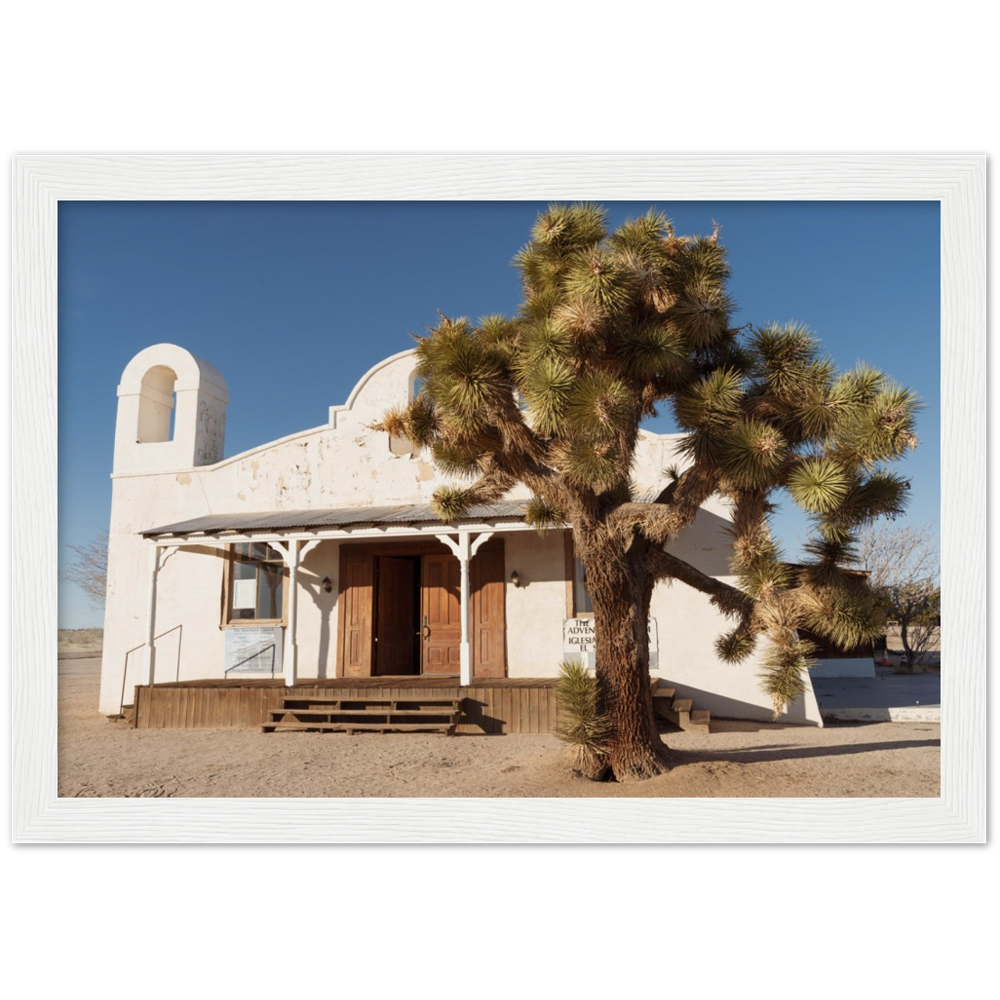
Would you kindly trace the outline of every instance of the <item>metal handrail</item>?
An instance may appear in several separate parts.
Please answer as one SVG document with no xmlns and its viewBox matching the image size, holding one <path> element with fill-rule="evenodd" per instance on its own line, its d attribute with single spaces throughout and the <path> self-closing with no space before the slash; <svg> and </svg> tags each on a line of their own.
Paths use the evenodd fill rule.
<svg viewBox="0 0 1000 1000">
<path fill-rule="evenodd" d="M 124 666 L 119 715 L 123 712 L 128 663 L 128 657 L 134 652 L 148 645 L 144 642 L 129 650 L 124 655 Z M 177 671 L 179 676 L 179 666 L 183 632 L 183 623 L 163 632 L 159 635 L 153 637 L 153 642 L 167 635 L 174 631 L 181 630 L 181 635 L 178 642 L 177 663 Z"/>
</svg>

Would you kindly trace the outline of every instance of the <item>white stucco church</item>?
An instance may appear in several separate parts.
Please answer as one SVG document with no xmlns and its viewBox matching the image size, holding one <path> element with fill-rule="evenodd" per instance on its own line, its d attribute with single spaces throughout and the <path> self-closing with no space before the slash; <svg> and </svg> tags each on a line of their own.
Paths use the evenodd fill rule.
<svg viewBox="0 0 1000 1000">
<path fill-rule="evenodd" d="M 386 359 L 362 376 L 345 404 L 331 406 L 324 424 L 226 458 L 223 450 L 228 389 L 221 371 L 178 346 L 161 343 L 141 351 L 123 371 L 118 394 L 100 712 L 112 716 L 132 701 L 136 685 L 175 685 L 179 682 L 259 680 L 286 687 L 349 678 L 452 678 L 462 688 L 495 679 L 552 678 L 567 655 L 590 656 L 590 604 L 568 530 L 538 533 L 523 522 L 524 491 L 454 522 L 440 522 L 430 509 L 431 494 L 445 481 L 426 452 L 372 428 L 389 406 L 405 402 L 414 390 L 415 356 L 411 350 Z M 651 672 L 718 717 L 770 720 L 771 702 L 759 686 L 755 661 L 733 666 L 717 659 L 712 643 L 727 624 L 703 595 L 680 584 L 657 586 L 651 604 Z M 729 580 L 726 508 L 713 498 L 677 544 L 676 553 L 710 575 Z M 676 437 L 642 432 L 633 476 L 641 489 L 653 490 L 674 457 Z M 784 717 L 787 722 L 821 724 L 815 697 L 810 686 Z"/>
</svg>

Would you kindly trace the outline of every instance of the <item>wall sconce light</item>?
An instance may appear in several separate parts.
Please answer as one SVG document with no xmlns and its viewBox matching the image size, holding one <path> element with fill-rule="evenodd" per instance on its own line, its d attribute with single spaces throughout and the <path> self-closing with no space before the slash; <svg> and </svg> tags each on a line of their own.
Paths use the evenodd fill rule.
<svg viewBox="0 0 1000 1000">
<path fill-rule="evenodd" d="M 323 578 L 321 585 L 324 592 L 328 594 L 332 592 L 332 582 L 328 576 Z"/>
<path fill-rule="evenodd" d="M 510 576 L 510 581 L 512 585 L 516 588 L 520 587 L 520 577 L 518 572 L 515 568 L 512 572 Z"/>
</svg>

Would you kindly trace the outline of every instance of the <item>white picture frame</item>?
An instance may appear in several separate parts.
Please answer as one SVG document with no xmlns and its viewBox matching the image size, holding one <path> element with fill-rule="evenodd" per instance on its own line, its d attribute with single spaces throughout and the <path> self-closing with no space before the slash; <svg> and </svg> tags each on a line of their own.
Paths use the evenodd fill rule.
<svg viewBox="0 0 1000 1000">
<path fill-rule="evenodd" d="M 13 160 L 12 487 L 14 596 L 12 611 L 13 841 L 20 843 L 100 842 L 203 843 L 329 842 L 356 843 L 981 843 L 985 841 L 987 733 L 986 548 L 972 527 L 987 524 L 986 385 L 986 157 L 970 155 L 628 155 L 409 155 L 227 156 L 171 155 L 113 156 L 14 156 Z M 940 798 L 702 799 L 82 799 L 57 797 L 56 564 L 57 522 L 57 208 L 60 200 L 136 200 L 546 200 L 935 200 L 940 202 L 942 282 L 942 481 L 942 588 L 943 592 L 942 763 Z"/>
</svg>

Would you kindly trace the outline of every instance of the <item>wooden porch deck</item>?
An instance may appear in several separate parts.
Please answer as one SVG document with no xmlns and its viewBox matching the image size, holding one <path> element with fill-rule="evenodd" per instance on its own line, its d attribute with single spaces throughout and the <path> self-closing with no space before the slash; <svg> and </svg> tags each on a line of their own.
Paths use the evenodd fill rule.
<svg viewBox="0 0 1000 1000">
<path fill-rule="evenodd" d="M 259 730 L 286 698 L 328 697 L 402 699 L 418 690 L 433 691 L 435 697 L 460 699 L 464 716 L 456 731 L 460 734 L 552 733 L 556 720 L 555 678 L 519 678 L 485 679 L 463 687 L 455 677 L 399 677 L 311 679 L 287 688 L 281 679 L 223 679 L 182 681 L 136 686 L 130 722 L 136 728 L 254 728 Z"/>
</svg>

